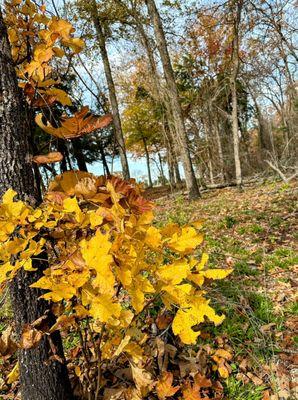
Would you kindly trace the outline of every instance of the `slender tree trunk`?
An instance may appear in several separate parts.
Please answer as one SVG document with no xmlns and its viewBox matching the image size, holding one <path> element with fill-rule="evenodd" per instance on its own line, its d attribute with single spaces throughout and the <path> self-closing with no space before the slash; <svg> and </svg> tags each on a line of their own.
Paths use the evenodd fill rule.
<svg viewBox="0 0 298 400">
<path fill-rule="evenodd" d="M 107 81 L 110 101 L 111 105 L 116 137 L 118 148 L 119 146 L 119 151 L 122 168 L 123 175 L 124 179 L 130 179 L 129 167 L 126 152 L 124 137 L 121 122 L 118 104 L 115 87 L 106 46 L 106 39 L 104 31 L 101 24 L 100 18 L 98 13 L 96 1 L 92 0 L 92 17 L 96 32 L 101 55 L 104 67 L 105 75 Z"/>
<path fill-rule="evenodd" d="M 178 141 L 181 148 L 181 155 L 184 169 L 186 184 L 190 199 L 194 199 L 200 196 L 199 190 L 196 178 L 192 167 L 192 163 L 188 146 L 188 142 L 178 92 L 173 70 L 167 46 L 165 35 L 163 29 L 161 20 L 154 0 L 146 0 L 149 15 L 153 24 L 158 49 L 160 54 L 164 72 L 169 92 Z"/>
<path fill-rule="evenodd" d="M 150 164 L 150 160 L 149 153 L 146 140 L 145 138 L 142 138 L 144 146 L 145 153 L 146 157 L 146 162 L 147 166 L 148 176 L 149 187 L 151 187 L 153 186 L 151 174 Z"/>
<path fill-rule="evenodd" d="M 161 177 L 162 181 L 162 185 L 165 185 L 166 183 L 166 181 L 164 173 L 163 164 L 161 156 L 159 152 L 158 151 L 158 156 L 160 167 Z"/>
<path fill-rule="evenodd" d="M 175 178 L 173 162 L 173 149 L 172 149 L 168 139 L 167 138 L 167 134 L 168 133 L 164 132 L 164 143 L 166 150 L 166 156 L 168 167 L 169 182 L 172 189 L 173 188 L 175 187 Z M 164 131 L 166 128 L 164 125 L 163 127 Z"/>
<path fill-rule="evenodd" d="M 6 29 L 0 9 L 0 196 L 9 188 L 16 190 L 20 197 L 34 205 L 40 201 L 36 187 L 29 151 L 30 124 L 27 110 L 19 88 L 10 50 Z M 28 350 L 19 350 L 19 357 L 22 400 L 68 400 L 73 399 L 66 367 L 64 363 L 49 359 L 50 353 L 49 337 L 45 337 L 36 348 Z M 35 261 L 36 272 L 28 272 L 21 270 L 11 283 L 10 291 L 17 335 L 20 335 L 25 324 L 31 323 L 43 315 L 49 307 L 48 303 L 39 299 L 41 291 L 28 287 L 32 282 L 37 280 L 42 274 L 42 270 L 46 267 L 47 263 Z M 50 337 L 59 355 L 63 360 L 63 350 L 60 335 L 56 333 Z M 49 313 L 48 321 L 51 325 L 54 321 L 53 314 Z"/>
<path fill-rule="evenodd" d="M 233 39 L 232 62 L 232 70 L 230 80 L 230 84 L 232 100 L 232 111 L 231 118 L 232 122 L 233 144 L 234 153 L 235 173 L 236 183 L 238 187 L 242 187 L 242 176 L 240 156 L 239 134 L 238 113 L 237 85 L 237 80 L 239 69 L 239 25 L 241 17 L 242 4 L 242 0 L 236 2 L 232 10 L 234 14 L 233 33 Z"/>
<path fill-rule="evenodd" d="M 215 119 L 214 124 L 215 135 L 217 146 L 219 162 L 220 173 L 221 177 L 221 182 L 224 183 L 225 181 L 224 162 L 223 152 L 221 139 L 220 134 L 219 126 L 218 121 L 219 120 Z"/>
<path fill-rule="evenodd" d="M 106 158 L 105 154 L 104 149 L 101 143 L 99 145 L 100 155 L 101 153 L 101 159 L 103 164 L 103 168 L 106 176 L 109 176 L 110 174 L 110 172 L 108 164 L 106 160 Z"/>
<path fill-rule="evenodd" d="M 60 163 L 60 172 L 63 173 L 67 171 L 67 155 L 66 157 L 67 149 L 63 139 L 58 139 L 58 142 L 57 149 L 63 156 L 63 158 L 61 162 Z"/>
<path fill-rule="evenodd" d="M 176 182 L 178 185 L 182 183 L 181 175 L 180 174 L 179 165 L 176 155 L 174 155 L 174 166 L 175 176 Z"/>
<path fill-rule="evenodd" d="M 155 60 L 154 55 L 150 42 L 142 24 L 137 14 L 133 14 L 136 22 L 136 27 L 139 33 L 140 39 L 143 46 L 146 52 L 148 60 L 149 69 L 152 80 L 152 88 L 153 96 L 156 102 L 164 107 L 163 126 L 163 130 L 164 142 L 166 143 L 167 155 L 167 160 L 169 172 L 169 181 L 171 186 L 175 188 L 175 181 L 174 162 L 175 142 L 172 136 L 172 133 L 169 127 L 171 117 L 172 119 L 168 104 L 165 102 L 161 93 L 161 84 L 158 73 Z M 180 174 L 178 174 L 179 182 L 181 181 Z"/>
<path fill-rule="evenodd" d="M 79 170 L 82 171 L 88 172 L 88 170 L 84 155 L 81 148 L 80 139 L 76 139 L 72 141 L 73 151 L 74 157 L 76 160 L 78 167 Z"/>
</svg>

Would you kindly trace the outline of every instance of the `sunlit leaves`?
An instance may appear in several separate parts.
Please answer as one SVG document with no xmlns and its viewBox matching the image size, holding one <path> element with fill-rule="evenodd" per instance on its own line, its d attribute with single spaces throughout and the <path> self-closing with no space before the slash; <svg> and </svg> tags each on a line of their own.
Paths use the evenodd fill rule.
<svg viewBox="0 0 298 400">
<path fill-rule="evenodd" d="M 72 103 L 70 98 L 65 91 L 57 87 L 60 83 L 59 78 L 53 68 L 53 61 L 80 52 L 84 47 L 84 40 L 73 36 L 75 30 L 70 22 L 57 17 L 45 15 L 45 5 L 38 6 L 30 0 L 22 1 L 18 2 L 12 1 L 5 3 L 6 10 L 5 17 L 5 21 L 8 28 L 8 34 L 12 50 L 12 55 L 15 62 L 17 74 L 19 78 L 19 85 L 23 88 L 25 96 L 32 107 L 50 107 L 53 103 L 58 102 L 65 106 L 70 106 Z"/>
<path fill-rule="evenodd" d="M 40 279 L 30 287 L 44 290 L 42 298 L 61 305 L 57 322 L 53 329 L 67 330 L 76 329 L 77 324 L 89 320 L 91 329 L 98 334 L 105 329 L 101 352 L 103 358 L 118 357 L 124 353 L 130 362 L 135 386 L 134 395 L 141 399 L 154 386 L 150 376 L 145 374 L 141 366 L 145 356 L 142 346 L 148 338 L 138 327 L 138 321 L 146 311 L 158 301 L 163 303 L 165 311 L 171 315 L 168 325 L 184 344 L 194 344 L 200 332 L 200 326 L 205 320 L 219 325 L 225 317 L 216 314 L 201 287 L 208 279 L 223 279 L 232 270 L 216 269 L 206 270 L 208 257 L 204 252 L 200 258 L 194 257 L 194 253 L 203 239 L 194 227 L 181 227 L 171 224 L 161 229 L 153 225 L 152 204 L 142 197 L 140 188 L 135 186 L 132 181 L 126 182 L 114 177 L 96 177 L 86 172 L 70 171 L 55 178 L 42 204 L 36 209 L 29 207 L 23 202 L 14 200 L 16 193 L 10 189 L 4 196 L 0 209 L 0 222 L 3 226 L 0 247 L 0 280 L 2 284 L 11 279 L 20 268 L 30 271 L 35 269 L 35 258 L 47 262 L 47 268 Z M 172 376 L 164 374 L 156 386 L 159 398 L 165 399 L 174 395 L 179 389 L 172 385 Z M 29 349 L 37 344 L 42 335 L 37 327 L 29 326 L 23 331 L 22 346 Z M 219 373 L 224 374 L 224 355 L 218 355 Z M 13 253 L 15 261 L 10 260 Z M 42 232 L 46 232 L 46 240 Z"/>
<path fill-rule="evenodd" d="M 180 253 L 187 253 L 192 252 L 194 248 L 195 248 L 202 243 L 203 239 L 202 235 L 197 233 L 196 229 L 192 227 L 183 227 L 180 232 L 175 232 L 172 237 L 170 241 L 168 243 L 169 247 L 176 251 Z"/>
<path fill-rule="evenodd" d="M 112 119 L 110 115 L 106 115 L 102 117 L 98 117 L 91 115 L 87 106 L 75 113 L 73 117 L 62 117 L 60 120 L 60 127 L 56 128 L 49 123 L 45 125 L 42 120 L 43 118 L 42 114 L 37 115 L 35 120 L 38 125 L 46 132 L 56 137 L 66 139 L 72 139 L 77 138 L 94 131 L 105 127 L 110 124 Z"/>
<path fill-rule="evenodd" d="M 200 299 L 199 295 L 198 297 L 191 298 L 186 302 L 182 306 L 178 311 L 174 319 L 172 328 L 174 333 L 180 336 L 181 340 L 185 343 L 190 344 L 195 343 L 196 339 L 200 333 L 196 328 L 195 332 L 192 328 L 205 321 L 205 317 L 216 325 L 220 324 L 224 320 L 224 316 L 220 316 L 216 314 L 213 308 L 209 305 L 209 301 L 202 297 Z"/>
</svg>

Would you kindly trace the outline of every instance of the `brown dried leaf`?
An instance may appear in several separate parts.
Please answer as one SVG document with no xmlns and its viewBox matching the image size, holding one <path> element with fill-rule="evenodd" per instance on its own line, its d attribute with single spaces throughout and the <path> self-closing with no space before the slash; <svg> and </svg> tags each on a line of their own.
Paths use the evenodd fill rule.
<svg viewBox="0 0 298 400">
<path fill-rule="evenodd" d="M 165 398 L 173 396 L 180 388 L 179 386 L 172 386 L 173 382 L 173 374 L 170 372 L 164 372 L 161 377 L 158 381 L 156 385 L 156 389 L 158 397 L 160 400 L 164 400 Z"/>
<path fill-rule="evenodd" d="M 59 152 L 50 152 L 50 153 L 43 155 L 39 155 L 35 156 L 32 158 L 33 162 L 34 162 L 39 165 L 59 162 L 63 159 L 63 155 Z"/>
<path fill-rule="evenodd" d="M 44 124 L 43 121 L 43 114 L 38 114 L 35 119 L 37 124 L 46 132 L 56 137 L 64 139 L 72 139 L 80 137 L 84 135 L 92 132 L 96 130 L 101 129 L 107 126 L 112 122 L 112 117 L 110 113 L 102 117 L 98 117 L 90 114 L 89 107 L 85 106 L 71 117 L 61 117 L 60 122 L 61 126 L 57 128 L 53 127 L 50 123 Z"/>
<path fill-rule="evenodd" d="M 19 344 L 22 349 L 29 349 L 33 348 L 37 346 L 41 340 L 44 334 L 44 333 L 31 326 L 30 324 L 26 324 L 23 329 L 21 339 Z"/>
<path fill-rule="evenodd" d="M 12 338 L 13 331 L 11 326 L 10 326 L 4 331 L 3 331 L 0 337 L 0 355 L 3 357 L 8 357 L 14 354 L 18 347 L 16 343 Z"/>
</svg>

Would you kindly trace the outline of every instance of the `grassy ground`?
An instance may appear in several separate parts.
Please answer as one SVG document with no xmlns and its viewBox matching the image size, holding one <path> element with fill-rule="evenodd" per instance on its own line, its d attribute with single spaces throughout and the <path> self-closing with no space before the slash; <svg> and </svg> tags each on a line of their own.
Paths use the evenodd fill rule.
<svg viewBox="0 0 298 400">
<path fill-rule="evenodd" d="M 203 194 L 203 198 L 195 202 L 189 203 L 183 194 L 166 196 L 156 200 L 157 205 L 156 224 L 161 225 L 170 221 L 183 225 L 191 221 L 204 219 L 205 242 L 204 246 L 210 257 L 209 262 L 212 266 L 221 267 L 229 264 L 234 266 L 234 274 L 227 279 L 211 286 L 209 293 L 214 305 L 226 314 L 226 321 L 219 327 L 206 327 L 202 341 L 207 342 L 217 340 L 227 341 L 232 348 L 234 356 L 230 376 L 224 383 L 226 398 L 237 400 L 295 399 L 297 394 L 297 369 L 295 351 L 298 341 L 298 337 L 294 335 L 298 320 L 298 307 L 295 301 L 295 289 L 297 292 L 297 269 L 298 259 L 295 253 L 295 213 L 296 201 L 294 188 L 280 183 L 269 183 L 258 186 L 248 187 L 241 193 L 235 187 L 210 191 Z"/>
</svg>

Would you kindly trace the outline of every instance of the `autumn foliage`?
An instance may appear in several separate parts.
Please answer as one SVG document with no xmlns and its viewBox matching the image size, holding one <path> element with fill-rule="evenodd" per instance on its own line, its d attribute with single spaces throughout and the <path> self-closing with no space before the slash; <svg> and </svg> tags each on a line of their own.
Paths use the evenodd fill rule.
<svg viewBox="0 0 298 400">
<path fill-rule="evenodd" d="M 198 221 L 191 226 L 180 227 L 173 223 L 159 229 L 153 225 L 152 204 L 143 198 L 139 187 L 132 182 L 125 182 L 118 178 L 97 177 L 78 171 L 72 171 L 59 176 L 52 182 L 43 202 L 39 207 L 34 209 L 23 202 L 15 200 L 16 193 L 10 189 L 4 196 L 0 211 L 1 236 L 0 256 L 2 265 L 0 279 L 2 286 L 14 277 L 20 268 L 34 272 L 34 260 L 44 258 L 46 253 L 49 266 L 44 272 L 44 276 L 31 286 L 45 290 L 42 297 L 55 303 L 57 322 L 50 328 L 39 321 L 31 326 L 26 326 L 19 344 L 27 349 L 37 345 L 42 336 L 57 330 L 68 332 L 76 332 L 86 329 L 93 341 L 89 342 L 86 351 L 101 360 L 97 368 L 101 368 L 101 362 L 114 363 L 120 357 L 125 357 L 133 370 L 142 369 L 149 357 L 143 352 L 149 337 L 143 330 L 145 310 L 159 308 L 170 311 L 173 315 L 172 330 L 185 345 L 195 343 L 200 332 L 197 328 L 206 318 L 219 325 L 225 317 L 216 314 L 202 290 L 205 280 L 225 278 L 232 270 L 206 269 L 207 256 L 204 252 L 199 258 L 195 255 L 196 248 L 204 241 L 199 229 L 201 225 Z M 140 398 L 148 392 L 150 385 L 136 383 L 136 392 Z M 81 368 L 73 358 L 73 363 L 78 374 Z M 91 370 L 82 379 L 89 379 Z"/>
<path fill-rule="evenodd" d="M 125 181 L 116 177 L 97 177 L 86 172 L 70 171 L 56 177 L 44 195 L 42 203 L 36 208 L 17 199 L 18 193 L 10 189 L 4 194 L 0 208 L 0 284 L 3 290 L 21 269 L 34 272 L 41 261 L 47 264 L 42 277 L 31 285 L 32 289 L 41 289 L 42 297 L 50 302 L 57 319 L 54 325 L 49 324 L 46 315 L 24 326 L 21 337 L 12 339 L 11 327 L 0 339 L 0 352 L 6 362 L 18 348 L 29 350 L 37 346 L 44 336 L 60 330 L 66 342 L 73 338 L 76 342 L 68 354 L 68 367 L 77 390 L 82 398 L 97 398 L 109 379 L 123 398 L 140 399 L 154 391 L 161 400 L 181 392 L 186 400 L 201 398 L 200 390 L 211 385 L 209 380 L 200 375 L 183 385 L 173 385 L 173 373 L 165 371 L 158 378 L 153 369 L 152 342 L 150 335 L 151 316 L 157 313 L 156 324 L 161 331 L 171 330 L 185 346 L 195 344 L 200 333 L 201 324 L 208 320 L 218 326 L 225 317 L 216 313 L 207 297 L 205 284 L 211 280 L 222 279 L 231 273 L 232 269 L 207 269 L 208 254 L 197 250 L 203 241 L 200 221 L 182 227 L 171 223 L 159 229 L 154 223 L 153 204 L 143 197 L 142 190 L 133 180 Z M 30 109 L 50 109 L 56 102 L 63 106 L 71 105 L 71 99 L 59 86 L 60 81 L 53 68 L 53 60 L 72 57 L 84 47 L 82 40 L 73 36 L 74 30 L 71 24 L 64 20 L 46 15 L 44 7 L 29 1 L 14 0 L 7 4 L 6 21 L 18 78 Z M 46 133 L 60 139 L 73 139 L 107 126 L 113 120 L 110 115 L 99 117 L 92 115 L 86 106 L 72 116 L 64 114 L 57 121 L 42 111 L 34 120 Z M 58 151 L 32 157 L 32 163 L 40 164 L 60 162 L 63 156 Z M 131 386 L 116 385 L 120 377 L 110 378 L 116 364 L 129 371 Z M 212 354 L 220 375 L 225 376 L 227 355 Z M 5 385 L 11 385 L 18 378 L 18 363 L 6 377 Z M 63 363 L 52 346 L 49 361 L 55 359 Z"/>
</svg>

